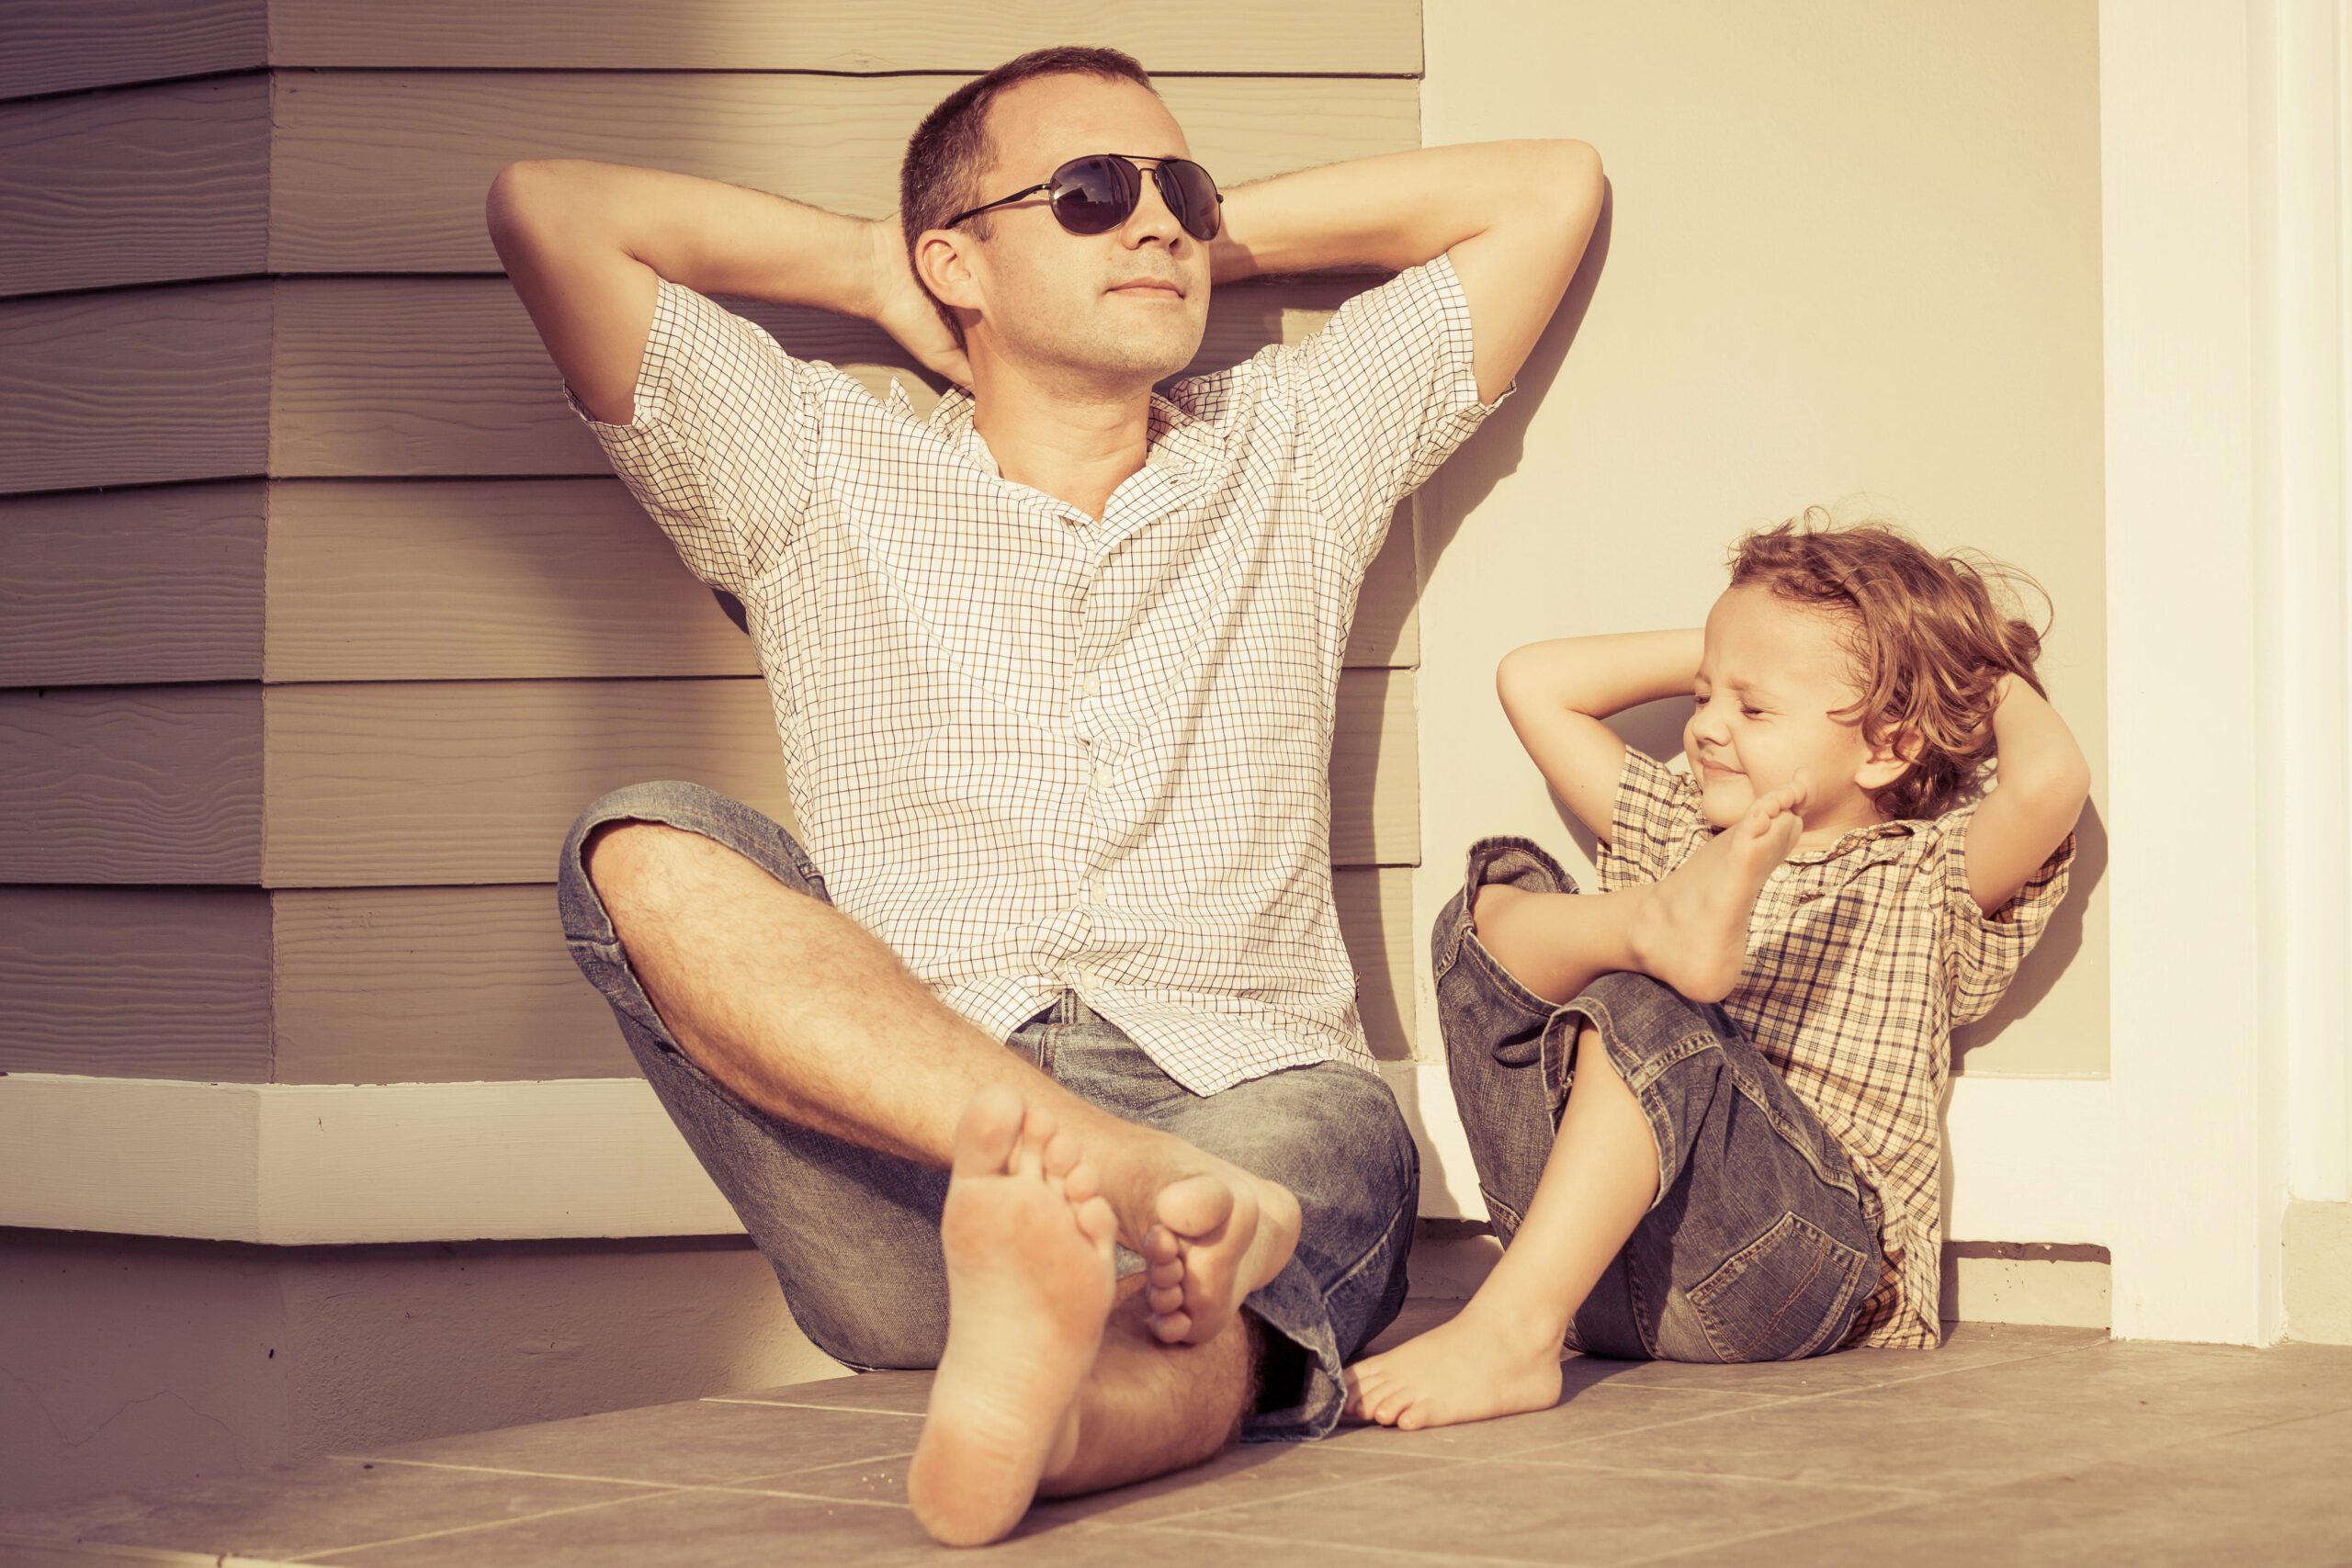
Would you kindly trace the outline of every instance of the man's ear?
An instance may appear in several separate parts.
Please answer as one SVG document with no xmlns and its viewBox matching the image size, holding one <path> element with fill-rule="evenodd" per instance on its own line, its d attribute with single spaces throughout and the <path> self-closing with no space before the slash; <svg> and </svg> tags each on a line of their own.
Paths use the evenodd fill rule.
<svg viewBox="0 0 2352 1568">
<path fill-rule="evenodd" d="M 964 254 L 962 238 L 944 229 L 925 231 L 917 240 L 913 260 L 918 276 L 935 297 L 954 309 L 978 312 L 982 300 L 969 258 Z"/>
</svg>

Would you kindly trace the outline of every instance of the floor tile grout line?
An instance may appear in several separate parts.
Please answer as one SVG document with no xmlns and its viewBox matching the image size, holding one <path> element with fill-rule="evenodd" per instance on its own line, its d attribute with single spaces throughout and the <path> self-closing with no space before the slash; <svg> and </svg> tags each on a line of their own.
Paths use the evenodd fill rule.
<svg viewBox="0 0 2352 1568">
<path fill-rule="evenodd" d="M 1678 1560 L 1722 1551 L 1728 1547 L 1745 1545 L 1825 1526 L 1849 1524 L 1896 1511 L 1909 1505 L 1905 1502 L 1894 1502 L 1881 1507 L 1860 1508 L 1843 1513 L 1807 1519 L 1787 1526 L 1695 1545 L 1680 1545 L 1646 1556 L 1620 1559 L 1619 1568 L 1633 1568 L 1636 1565 Z"/>
<path fill-rule="evenodd" d="M 1401 1472 L 1384 1476 L 1363 1476 L 1311 1485 L 1276 1496 L 1259 1496 L 1221 1503 L 1186 1512 L 1155 1516 L 1151 1521 L 1138 1521 L 1136 1529 L 1145 1523 L 1159 1523 L 1168 1520 L 1198 1518 L 1234 1509 L 1272 1503 L 1287 1503 L 1351 1487 L 1396 1480 Z M 1435 1457 L 1419 1462 L 1431 1467 L 1461 1467 L 1481 1462 L 1476 1460 L 1457 1457 Z"/>
<path fill-rule="evenodd" d="M 30 1548 L 51 1555 L 86 1546 L 94 1550 L 85 1554 L 94 1560 L 119 1562 L 152 1562 L 159 1568 L 291 1568 L 296 1560 L 232 1552 L 207 1552 L 141 1544 L 43 1539 L 0 1530 L 0 1549 Z"/>
<path fill-rule="evenodd" d="M 825 1504 L 883 1508 L 910 1513 L 910 1505 L 875 1498 L 862 1498 L 736 1484 L 714 1484 L 678 1488 L 682 1491 L 723 1493 L 729 1495 L 778 1497 Z"/>
<path fill-rule="evenodd" d="M 389 1465 L 545 1479 L 625 1485 L 651 1490 L 690 1489 L 695 1483 L 661 1482 L 639 1478 L 464 1463 L 375 1456 L 329 1455 L 333 1459 L 368 1465 Z"/>
<path fill-rule="evenodd" d="M 1368 1546 L 1321 1539 L 1314 1543 L 1326 1549 L 1363 1554 L 1368 1557 L 1386 1556 L 1424 1562 L 1506 1564 L 1512 1568 L 1527 1568 L 1527 1559 L 1456 1551 L 1427 1551 L 1413 1548 Z M 1241 1531 L 1212 1529 L 1153 1520 L 1115 1527 L 1134 1530 L 1162 1530 L 1170 1533 L 1246 1542 L 1261 1550 L 1302 1544 L 1297 1542 Z"/>
<path fill-rule="evenodd" d="M 823 1410 L 896 1416 L 908 1419 L 923 1419 L 922 1413 L 888 1410 L 860 1405 L 829 1404 L 789 1401 L 755 1399 L 740 1396 L 705 1396 L 696 1403 L 756 1405 L 763 1407 Z"/>
<path fill-rule="evenodd" d="M 1713 1468 L 1702 1470 L 1673 1470 L 1648 1466 L 1601 1464 L 1567 1465 L 1516 1457 L 1498 1457 L 1487 1462 L 1635 1475 L 1685 1482 L 1719 1479 L 1788 1488 L 1803 1488 L 1839 1492 L 1865 1492 L 1882 1495 L 1904 1494 L 1904 1500 L 1934 1500 L 1944 1495 L 1928 1488 L 1849 1482 L 1805 1480 Z"/>
<path fill-rule="evenodd" d="M 312 1564 L 337 1555 L 382 1547 L 405 1544 L 503 1527 L 646 1500 L 650 1493 L 633 1496 L 605 1499 L 503 1519 L 493 1519 L 437 1530 L 322 1549 L 288 1561 Z M 659 1490 L 672 1493 L 682 1488 L 665 1487 Z"/>
</svg>

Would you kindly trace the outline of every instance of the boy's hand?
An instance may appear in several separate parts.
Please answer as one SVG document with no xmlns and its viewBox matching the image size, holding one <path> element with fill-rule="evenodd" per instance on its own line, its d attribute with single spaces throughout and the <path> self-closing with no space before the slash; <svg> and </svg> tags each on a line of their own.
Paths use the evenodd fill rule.
<svg viewBox="0 0 2352 1568">
<path fill-rule="evenodd" d="M 973 382 L 967 355 L 940 316 L 931 298 L 915 279 L 907 257 L 900 217 L 895 212 L 872 223 L 869 231 L 875 282 L 871 317 L 924 367 L 967 389 Z"/>
</svg>

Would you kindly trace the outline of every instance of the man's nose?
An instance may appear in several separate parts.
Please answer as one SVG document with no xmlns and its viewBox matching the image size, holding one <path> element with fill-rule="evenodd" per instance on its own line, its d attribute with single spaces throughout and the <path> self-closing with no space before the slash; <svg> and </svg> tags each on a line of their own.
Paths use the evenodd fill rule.
<svg viewBox="0 0 2352 1568">
<path fill-rule="evenodd" d="M 1142 192 L 1125 227 L 1128 239 L 1132 243 L 1155 237 L 1172 247 L 1185 232 L 1164 197 L 1153 168 L 1144 168 L 1142 172 Z"/>
</svg>

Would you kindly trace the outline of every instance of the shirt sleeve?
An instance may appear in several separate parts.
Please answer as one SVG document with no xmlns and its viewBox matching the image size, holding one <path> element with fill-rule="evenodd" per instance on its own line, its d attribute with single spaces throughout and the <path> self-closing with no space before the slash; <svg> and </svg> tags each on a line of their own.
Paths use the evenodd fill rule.
<svg viewBox="0 0 2352 1568">
<path fill-rule="evenodd" d="M 1473 366 L 1471 314 L 1448 253 L 1348 299 L 1318 332 L 1301 344 L 1272 350 L 1289 388 L 1295 412 L 1301 467 L 1317 509 L 1365 565 L 1378 550 L 1397 502 L 1411 492 L 1518 388 L 1515 378 L 1490 403 L 1479 401 Z"/>
<path fill-rule="evenodd" d="M 1998 1002 L 2066 894 L 2077 837 L 2071 833 L 2015 895 L 1991 914 L 1984 913 L 1970 888 L 1965 840 L 1982 797 L 1936 818 L 1926 836 L 1920 869 L 1937 900 L 1942 992 L 1952 1024 L 1969 1023 L 1984 1016 Z"/>
<path fill-rule="evenodd" d="M 597 421 L 567 383 L 562 389 L 569 407 L 587 424 L 632 495 L 662 528 L 696 578 L 738 596 L 782 556 L 808 512 L 813 489 L 810 475 L 822 431 L 819 367 L 788 355 L 767 331 L 685 286 L 658 276 L 655 307 L 628 425 Z"/>
<path fill-rule="evenodd" d="M 1696 783 L 1687 775 L 1675 773 L 1656 759 L 1629 745 L 1612 807 L 1610 841 L 1600 850 L 1596 864 L 1603 892 L 1661 879 L 1680 863 L 1698 837 L 1707 831 Z"/>
</svg>

